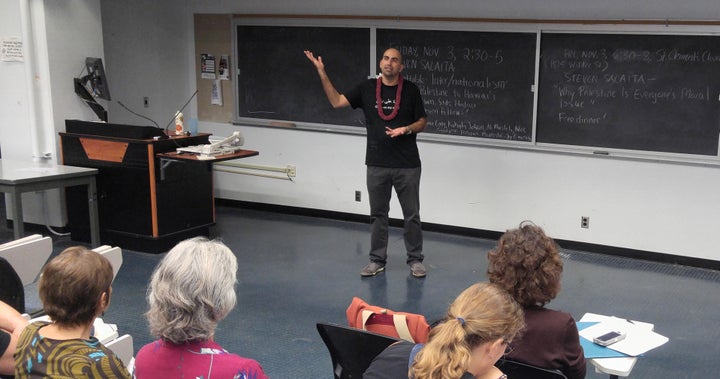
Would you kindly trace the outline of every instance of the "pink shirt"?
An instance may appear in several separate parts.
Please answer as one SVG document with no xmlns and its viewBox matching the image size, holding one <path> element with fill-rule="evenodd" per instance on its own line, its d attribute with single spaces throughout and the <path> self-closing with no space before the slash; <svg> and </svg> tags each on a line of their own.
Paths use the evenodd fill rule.
<svg viewBox="0 0 720 379">
<path fill-rule="evenodd" d="M 227 352 L 219 345 L 213 341 L 205 341 L 195 342 L 178 345 L 158 340 L 142 347 L 136 355 L 134 377 L 138 379 L 174 378 L 199 379 L 268 379 L 257 361 Z"/>
</svg>

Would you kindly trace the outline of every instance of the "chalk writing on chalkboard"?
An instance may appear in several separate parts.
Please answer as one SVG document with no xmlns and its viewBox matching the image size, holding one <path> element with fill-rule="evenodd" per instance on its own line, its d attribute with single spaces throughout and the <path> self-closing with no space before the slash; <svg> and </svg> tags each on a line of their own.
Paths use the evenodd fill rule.
<svg viewBox="0 0 720 379">
<path fill-rule="evenodd" d="M 530 141 L 532 136 L 533 93 L 536 33 L 513 33 L 388 29 L 377 29 L 377 55 L 381 56 L 386 47 L 396 47 L 402 51 L 405 68 L 403 74 L 420 87 L 428 116 L 428 122 L 425 132 L 441 134 L 518 141 Z"/>
<path fill-rule="evenodd" d="M 538 107 L 537 142 L 689 154 L 716 155 L 718 151 L 718 134 L 720 123 L 720 40 L 714 36 L 597 34 L 544 33 L 541 38 L 540 89 Z"/>
</svg>

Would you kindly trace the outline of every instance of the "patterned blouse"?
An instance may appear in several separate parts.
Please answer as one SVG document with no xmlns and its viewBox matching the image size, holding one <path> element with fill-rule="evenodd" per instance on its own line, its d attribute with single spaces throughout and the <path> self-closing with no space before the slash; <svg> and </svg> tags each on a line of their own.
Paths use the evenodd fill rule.
<svg viewBox="0 0 720 379">
<path fill-rule="evenodd" d="M 15 379 L 56 378 L 112 378 L 131 379 L 130 375 L 120 359 L 115 356 L 113 352 L 104 346 L 94 337 L 87 339 L 79 339 L 59 340 L 43 337 L 39 334 L 39 330 L 51 323 L 39 321 L 28 325 L 23 331 L 18 342 L 15 357 Z"/>
</svg>

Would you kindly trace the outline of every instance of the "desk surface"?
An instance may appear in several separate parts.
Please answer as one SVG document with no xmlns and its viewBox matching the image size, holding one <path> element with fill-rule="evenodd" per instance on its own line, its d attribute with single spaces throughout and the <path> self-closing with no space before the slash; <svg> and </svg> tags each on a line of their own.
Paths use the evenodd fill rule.
<svg viewBox="0 0 720 379">
<path fill-rule="evenodd" d="M 57 165 L 52 163 L 5 159 L 0 159 L 0 184 L 9 185 L 18 185 L 51 180 L 87 176 L 91 176 L 97 174 L 97 169 L 71 166 Z"/>
<path fill-rule="evenodd" d="M 192 161 L 211 162 L 209 163 L 244 158 L 260 155 L 258 151 L 250 150 L 239 150 L 234 153 L 221 155 L 219 155 L 205 159 L 200 158 L 199 154 L 170 152 L 157 154 L 158 157 L 164 158 L 186 160 Z"/>
<path fill-rule="evenodd" d="M 638 358 L 635 356 L 625 356 L 623 357 L 591 358 L 587 359 L 595 368 L 597 372 L 609 374 L 610 378 L 625 377 L 629 376 Z M 602 322 L 616 317 L 602 315 L 591 313 L 586 313 L 581 319 L 579 323 L 579 329 L 583 331 L 588 324 L 593 324 Z M 651 330 L 655 327 L 653 324 L 633 320 L 621 319 L 635 325 Z M 581 340 L 584 338 L 581 332 Z M 581 327 L 584 322 L 585 327 Z"/>
<path fill-rule="evenodd" d="M 24 237 L 24 227 L 22 201 L 22 192 L 37 191 L 83 185 L 88 188 L 88 206 L 91 234 L 91 246 L 97 246 L 100 241 L 98 218 L 96 183 L 95 176 L 99 170 L 92 168 L 87 168 L 59 165 L 44 161 L 43 162 L 5 159 L 0 159 L 0 191 L 8 193 L 13 205 L 8 210 L 8 215 L 14 220 L 14 238 L 18 239 Z"/>
</svg>

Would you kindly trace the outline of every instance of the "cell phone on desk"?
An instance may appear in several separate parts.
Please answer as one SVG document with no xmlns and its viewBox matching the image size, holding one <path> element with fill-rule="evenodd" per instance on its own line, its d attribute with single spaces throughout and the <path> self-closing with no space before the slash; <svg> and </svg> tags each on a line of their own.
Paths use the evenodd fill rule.
<svg viewBox="0 0 720 379">
<path fill-rule="evenodd" d="M 593 339 L 593 342 L 599 345 L 604 346 L 608 346 L 624 339 L 626 335 L 625 333 L 618 331 L 612 331 L 605 334 L 598 336 Z"/>
</svg>

